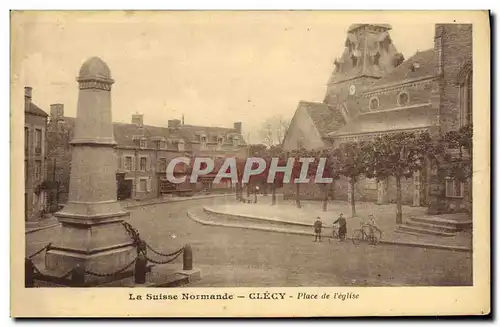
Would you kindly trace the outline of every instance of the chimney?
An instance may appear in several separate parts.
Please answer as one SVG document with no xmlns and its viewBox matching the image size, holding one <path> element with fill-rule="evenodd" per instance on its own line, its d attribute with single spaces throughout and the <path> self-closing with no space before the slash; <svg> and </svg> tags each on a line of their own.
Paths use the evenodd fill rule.
<svg viewBox="0 0 500 327">
<path fill-rule="evenodd" d="M 173 120 L 168 120 L 168 128 L 176 128 L 180 126 L 181 122 L 179 119 L 175 119 Z"/>
<path fill-rule="evenodd" d="M 31 104 L 32 98 L 32 87 L 27 86 L 24 88 L 25 98 L 25 110 L 28 110 Z"/>
<path fill-rule="evenodd" d="M 137 113 L 132 115 L 132 124 L 134 124 L 138 126 L 139 127 L 143 127 L 143 114 L 142 114 Z"/>
<path fill-rule="evenodd" d="M 182 115 L 182 125 L 184 125 L 184 115 Z"/>
<path fill-rule="evenodd" d="M 64 116 L 64 104 L 51 104 L 50 107 L 50 116 L 51 120 L 58 120 L 63 118 Z"/>
<path fill-rule="evenodd" d="M 242 132 L 242 123 L 240 122 L 235 122 L 234 125 L 234 127 L 233 127 L 236 131 L 236 133 L 241 134 Z"/>
</svg>

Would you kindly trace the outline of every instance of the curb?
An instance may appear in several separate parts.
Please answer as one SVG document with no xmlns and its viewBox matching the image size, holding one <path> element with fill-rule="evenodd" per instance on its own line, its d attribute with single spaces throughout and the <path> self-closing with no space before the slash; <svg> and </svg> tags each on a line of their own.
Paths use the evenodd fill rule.
<svg viewBox="0 0 500 327">
<path fill-rule="evenodd" d="M 32 233 L 46 229 L 52 228 L 55 227 L 60 226 L 60 223 L 55 223 L 50 225 L 39 227 L 31 228 L 25 231 L 25 234 L 29 234 Z"/>
<path fill-rule="evenodd" d="M 223 227 L 236 228 L 274 232 L 307 236 L 314 236 L 313 233 L 298 231 L 294 231 L 286 229 L 266 227 L 254 226 L 247 226 L 235 224 L 231 224 L 215 222 L 204 220 L 197 217 L 191 212 L 187 211 L 187 216 L 194 221 L 204 225 Z M 378 243 L 381 244 L 398 245 L 402 246 L 417 247 L 434 249 L 447 250 L 461 252 L 472 252 L 472 249 L 465 247 L 454 246 L 438 245 L 439 244 L 421 243 L 408 242 L 392 241 L 382 240 Z M 346 240 L 351 240 L 351 238 L 346 238 Z"/>
<path fill-rule="evenodd" d="M 230 196 L 234 196 L 234 194 L 217 194 L 215 195 L 209 195 L 201 197 L 193 198 L 194 197 L 189 197 L 177 199 L 170 199 L 158 202 L 150 203 L 146 203 L 136 204 L 125 206 L 122 208 L 129 209 L 133 209 L 133 208 L 149 206 L 153 205 L 169 203 L 188 201 L 191 201 L 200 200 L 213 198 Z"/>
<path fill-rule="evenodd" d="M 229 213 L 217 211 L 208 207 L 202 207 L 205 212 L 217 215 L 224 216 L 229 216 L 229 218 L 235 217 L 240 218 L 244 218 L 256 220 L 273 222 L 292 225 L 307 227 L 313 227 L 313 224 L 304 223 L 284 220 L 276 219 L 262 218 L 262 217 L 250 215 L 236 214 Z"/>
</svg>

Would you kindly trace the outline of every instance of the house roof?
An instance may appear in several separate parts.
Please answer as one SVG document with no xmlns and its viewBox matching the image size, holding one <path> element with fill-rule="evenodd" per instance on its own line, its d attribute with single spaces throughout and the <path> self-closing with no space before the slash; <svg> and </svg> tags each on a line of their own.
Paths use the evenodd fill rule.
<svg viewBox="0 0 500 327">
<path fill-rule="evenodd" d="M 404 82 L 408 80 L 431 75 L 434 75 L 435 71 L 434 49 L 430 49 L 418 52 L 382 78 L 374 82 L 371 87 L 381 86 L 393 84 L 400 82 Z M 411 69 L 413 65 L 414 69 Z"/>
<path fill-rule="evenodd" d="M 228 135 L 238 135 L 234 129 L 229 128 L 187 125 L 182 125 L 175 129 L 170 129 L 167 127 L 162 127 L 147 125 L 140 127 L 136 124 L 124 123 L 113 123 L 114 137 L 118 145 L 123 146 L 135 146 L 134 140 L 134 136 L 142 136 L 149 140 L 155 137 L 164 138 L 167 142 L 167 150 L 177 150 L 177 141 L 182 139 L 185 143 L 185 151 L 191 148 L 191 142 L 195 140 L 196 133 L 203 133 L 209 137 L 222 135 L 226 137 Z M 75 126 L 75 117 L 64 117 L 65 125 L 67 130 L 73 130 Z M 222 149 L 233 150 L 234 146 L 229 141 L 221 146 Z M 246 144 L 241 135 L 239 135 L 240 139 L 239 145 Z"/>
<path fill-rule="evenodd" d="M 140 136 L 144 137 L 149 140 L 154 137 L 159 137 L 168 140 L 170 135 L 168 129 L 168 128 L 146 125 L 144 125 L 141 127 L 135 124 L 123 123 L 113 123 L 114 137 L 116 142 L 121 146 L 135 146 L 134 136 Z M 177 146 L 171 143 L 172 142 L 167 142 L 167 150 L 177 150 Z M 148 147 L 152 147 L 149 144 Z"/>
<path fill-rule="evenodd" d="M 321 136 L 326 136 L 330 132 L 334 131 L 344 124 L 345 122 L 340 112 L 333 107 L 323 103 L 301 101 L 299 104 L 299 109 L 302 108 L 306 111 L 313 121 Z"/>
<path fill-rule="evenodd" d="M 246 143 L 242 136 L 235 131 L 237 130 L 231 128 L 208 126 L 184 125 L 179 125 L 177 129 L 175 129 L 175 133 L 189 142 L 196 140 L 196 135 L 203 135 L 207 136 L 209 142 L 212 142 L 214 138 L 221 136 L 225 137 L 225 143 L 230 144 L 233 136 L 238 136 L 240 141 L 239 142 L 240 145 L 245 145 Z"/>
<path fill-rule="evenodd" d="M 29 106 L 28 105 L 27 109 L 25 105 L 25 113 L 44 117 L 48 117 L 48 114 L 34 103 L 32 101 Z"/>
<path fill-rule="evenodd" d="M 354 134 L 361 134 L 396 131 L 402 130 L 417 129 L 429 127 L 433 125 L 433 120 L 436 115 L 436 109 L 429 104 L 425 104 L 423 105 L 411 106 L 394 110 L 379 111 L 360 115 L 355 119 L 345 125 L 335 132 L 329 134 L 329 136 L 342 136 Z"/>
</svg>

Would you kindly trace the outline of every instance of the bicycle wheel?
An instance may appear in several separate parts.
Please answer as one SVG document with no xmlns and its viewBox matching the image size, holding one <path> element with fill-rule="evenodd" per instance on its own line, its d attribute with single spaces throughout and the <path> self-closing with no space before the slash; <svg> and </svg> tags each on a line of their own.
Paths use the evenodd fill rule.
<svg viewBox="0 0 500 327">
<path fill-rule="evenodd" d="M 353 244 L 357 245 L 361 243 L 364 239 L 362 230 L 355 230 L 353 234 L 352 239 Z"/>
</svg>

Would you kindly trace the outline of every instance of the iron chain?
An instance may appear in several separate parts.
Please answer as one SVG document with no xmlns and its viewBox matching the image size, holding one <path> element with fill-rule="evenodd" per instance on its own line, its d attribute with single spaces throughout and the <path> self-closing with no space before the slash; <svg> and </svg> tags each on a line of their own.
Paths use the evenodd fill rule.
<svg viewBox="0 0 500 327">
<path fill-rule="evenodd" d="M 119 274 L 127 269 L 135 263 L 137 258 L 134 258 L 131 262 L 124 267 L 114 272 L 110 273 L 100 273 L 94 272 L 87 270 L 85 270 L 85 273 L 96 277 L 107 277 Z"/>
</svg>

